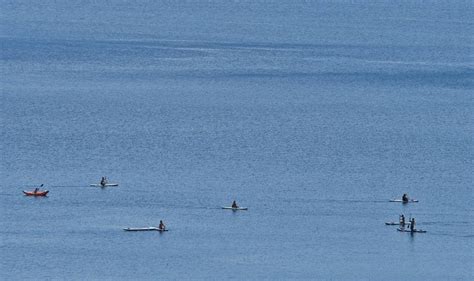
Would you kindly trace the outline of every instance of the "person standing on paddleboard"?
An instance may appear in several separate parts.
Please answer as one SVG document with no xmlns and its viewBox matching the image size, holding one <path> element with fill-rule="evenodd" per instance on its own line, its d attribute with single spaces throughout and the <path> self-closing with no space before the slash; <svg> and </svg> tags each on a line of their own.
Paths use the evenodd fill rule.
<svg viewBox="0 0 474 281">
<path fill-rule="evenodd" d="M 412 232 L 415 231 L 415 218 L 412 218 L 410 222 L 411 224 L 410 225 L 410 229 Z"/>
<path fill-rule="evenodd" d="M 404 228 L 405 226 L 405 218 L 403 214 L 401 215 L 400 216 L 399 223 L 401 228 Z"/>
</svg>

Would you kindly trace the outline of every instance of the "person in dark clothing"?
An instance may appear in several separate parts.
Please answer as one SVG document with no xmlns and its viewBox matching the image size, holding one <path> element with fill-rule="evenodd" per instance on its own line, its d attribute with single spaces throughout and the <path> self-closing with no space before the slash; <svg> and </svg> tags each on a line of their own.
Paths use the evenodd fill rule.
<svg viewBox="0 0 474 281">
<path fill-rule="evenodd" d="M 165 230 L 166 228 L 166 227 L 162 220 L 160 220 L 160 223 L 158 227 L 159 230 Z"/>
<path fill-rule="evenodd" d="M 231 207 L 234 208 L 238 208 L 238 206 L 235 200 L 234 200 Z"/>
<path fill-rule="evenodd" d="M 101 180 L 100 184 L 101 186 L 105 186 L 107 183 L 107 181 L 106 177 L 102 177 Z"/>
<path fill-rule="evenodd" d="M 405 203 L 409 201 L 409 200 L 408 196 L 405 192 L 402 197 L 402 201 L 405 202 Z"/>
<path fill-rule="evenodd" d="M 415 231 L 415 218 L 412 218 L 410 222 L 410 229 L 412 232 Z"/>
<path fill-rule="evenodd" d="M 405 227 L 405 218 L 403 214 L 401 216 L 400 214 L 399 224 L 400 222 L 400 227 L 403 228 Z"/>
</svg>

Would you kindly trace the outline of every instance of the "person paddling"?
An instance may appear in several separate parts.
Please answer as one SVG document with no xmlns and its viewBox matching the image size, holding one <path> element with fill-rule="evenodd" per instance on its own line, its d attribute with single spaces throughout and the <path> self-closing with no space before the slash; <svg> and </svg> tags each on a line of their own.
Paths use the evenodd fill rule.
<svg viewBox="0 0 474 281">
<path fill-rule="evenodd" d="M 410 222 L 410 231 L 413 232 L 415 231 L 415 218 L 412 218 Z"/>
<path fill-rule="evenodd" d="M 407 203 L 409 200 L 408 196 L 405 192 L 402 197 L 402 201 L 405 203 Z"/>
<path fill-rule="evenodd" d="M 102 177 L 101 180 L 100 184 L 101 186 L 105 186 L 107 183 L 106 177 Z"/>
<path fill-rule="evenodd" d="M 404 228 L 405 226 L 405 218 L 403 214 L 401 216 L 400 214 L 399 223 L 401 228 Z"/>
<path fill-rule="evenodd" d="M 160 223 L 158 227 L 159 230 L 165 230 L 166 228 L 166 227 L 162 220 L 160 220 Z"/>
<path fill-rule="evenodd" d="M 37 188 L 35 188 L 33 192 L 35 193 L 33 194 L 37 194 L 39 190 L 38 186 Z M 44 186 L 44 184 L 42 184 L 41 183 L 40 188 Z"/>
<path fill-rule="evenodd" d="M 234 200 L 231 207 L 234 208 L 239 208 L 235 200 Z"/>
</svg>

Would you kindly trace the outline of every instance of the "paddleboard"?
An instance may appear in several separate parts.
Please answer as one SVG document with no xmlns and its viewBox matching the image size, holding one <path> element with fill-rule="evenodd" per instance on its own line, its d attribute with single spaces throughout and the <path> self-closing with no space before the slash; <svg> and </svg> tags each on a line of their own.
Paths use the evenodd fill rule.
<svg viewBox="0 0 474 281">
<path fill-rule="evenodd" d="M 400 223 L 398 222 L 385 222 L 386 225 L 400 225 Z M 410 225 L 410 223 L 408 222 L 406 222 L 405 225 Z"/>
<path fill-rule="evenodd" d="M 90 184 L 90 186 L 99 187 L 114 187 L 119 185 L 116 183 L 110 183 L 108 184 L 103 185 L 99 184 Z"/>
<path fill-rule="evenodd" d="M 233 210 L 237 211 L 238 210 L 248 210 L 248 208 L 246 207 L 240 207 L 236 208 L 230 207 L 222 207 L 222 209 Z"/>
<path fill-rule="evenodd" d="M 408 201 L 404 201 L 401 199 L 393 199 L 391 200 L 390 201 L 390 202 L 394 202 L 409 203 L 415 203 L 419 201 L 415 199 L 409 199 Z"/>
<path fill-rule="evenodd" d="M 157 227 L 144 227 L 142 228 L 124 228 L 125 231 L 159 231 L 161 232 L 168 231 L 168 229 L 160 229 Z"/>
<path fill-rule="evenodd" d="M 418 229 L 414 229 L 413 231 L 409 229 L 403 229 L 397 228 L 397 231 L 403 232 L 416 233 L 426 233 L 426 231 L 424 230 Z"/>
</svg>

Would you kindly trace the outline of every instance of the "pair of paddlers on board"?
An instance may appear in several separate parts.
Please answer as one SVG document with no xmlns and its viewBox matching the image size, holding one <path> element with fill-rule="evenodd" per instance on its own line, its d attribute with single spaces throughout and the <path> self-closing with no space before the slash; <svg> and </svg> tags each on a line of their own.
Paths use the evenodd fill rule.
<svg viewBox="0 0 474 281">
<path fill-rule="evenodd" d="M 411 218 L 409 221 L 409 223 L 406 223 L 404 214 L 400 215 L 399 219 L 400 227 L 403 228 L 404 228 L 406 224 L 409 224 L 409 227 L 411 231 L 414 231 L 415 229 L 415 218 Z"/>
</svg>

